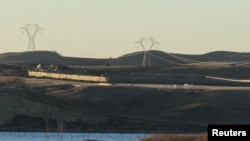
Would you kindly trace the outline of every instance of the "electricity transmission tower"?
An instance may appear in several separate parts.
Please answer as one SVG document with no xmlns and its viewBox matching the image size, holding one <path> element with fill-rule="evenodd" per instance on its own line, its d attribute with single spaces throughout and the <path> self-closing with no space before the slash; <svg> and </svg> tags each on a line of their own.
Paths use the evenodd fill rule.
<svg viewBox="0 0 250 141">
<path fill-rule="evenodd" d="M 23 33 L 27 33 L 26 34 L 29 39 L 28 47 L 28 51 L 35 50 L 35 41 L 36 35 L 37 33 L 42 31 L 42 27 L 41 29 L 38 24 L 26 24 L 24 27 L 20 28 Z"/>
<path fill-rule="evenodd" d="M 142 48 L 144 53 L 143 57 L 142 66 L 146 66 L 146 60 L 148 60 L 148 65 L 152 65 L 151 64 L 150 56 L 148 54 L 148 50 L 150 50 L 154 47 L 159 45 L 160 43 L 154 40 L 156 39 L 152 38 L 140 38 L 140 40 L 136 42 L 135 43 L 137 47 L 141 47 Z"/>
</svg>

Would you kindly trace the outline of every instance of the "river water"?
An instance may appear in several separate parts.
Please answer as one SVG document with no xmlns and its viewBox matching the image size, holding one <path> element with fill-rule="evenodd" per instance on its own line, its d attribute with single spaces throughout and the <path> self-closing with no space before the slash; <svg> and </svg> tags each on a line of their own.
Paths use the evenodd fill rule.
<svg viewBox="0 0 250 141">
<path fill-rule="evenodd" d="M 0 132 L 0 141 L 85 141 L 89 140 L 106 141 L 139 141 L 139 140 L 149 136 L 148 134 L 140 134 L 120 133 L 58 133 L 30 132 Z"/>
</svg>

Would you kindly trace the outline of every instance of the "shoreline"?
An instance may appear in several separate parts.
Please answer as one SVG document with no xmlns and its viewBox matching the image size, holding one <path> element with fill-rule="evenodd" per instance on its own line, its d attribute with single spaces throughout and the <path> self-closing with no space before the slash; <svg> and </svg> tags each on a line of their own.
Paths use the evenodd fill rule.
<svg viewBox="0 0 250 141">
<path fill-rule="evenodd" d="M 132 131 L 130 130 L 97 130 L 93 129 L 83 130 L 67 130 L 60 132 L 62 131 L 54 130 L 50 130 L 48 131 L 36 129 L 34 130 L 26 130 L 10 129 L 0 129 L 0 132 L 32 132 L 51 133 L 113 133 L 130 134 L 175 134 L 202 134 L 207 132 L 208 131 L 194 132 L 183 132 L 171 131 L 173 132 L 167 131 L 161 131 L 139 130 Z"/>
</svg>

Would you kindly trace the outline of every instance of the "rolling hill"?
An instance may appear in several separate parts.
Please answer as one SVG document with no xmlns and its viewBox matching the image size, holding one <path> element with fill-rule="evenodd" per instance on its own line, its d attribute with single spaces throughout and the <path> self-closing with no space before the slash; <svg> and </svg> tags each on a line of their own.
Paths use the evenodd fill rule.
<svg viewBox="0 0 250 141">
<path fill-rule="evenodd" d="M 135 52 L 123 55 L 117 58 L 103 58 L 99 59 L 95 58 L 86 58 L 68 57 L 62 56 L 55 52 L 45 51 L 29 51 L 31 52 L 10 53 L 6 53 L 0 54 L 0 63 L 17 64 L 40 64 L 38 63 L 47 64 L 67 65 L 70 66 L 102 66 L 106 65 L 115 66 L 141 66 L 143 61 L 144 52 Z M 248 63 L 250 59 L 250 53 L 242 53 L 234 52 L 220 51 L 212 52 L 200 55 L 175 54 L 156 50 L 151 50 L 146 53 L 146 57 L 145 62 L 146 65 L 157 66 L 176 66 L 184 64 L 194 63 L 209 62 L 237 62 L 244 61 L 241 63 Z"/>
<path fill-rule="evenodd" d="M 106 59 L 85 58 L 67 57 L 65 57 L 60 55 L 55 52 L 45 51 L 32 51 L 28 52 L 12 53 L 8 53 L 0 54 L 0 63 L 17 64 L 40 64 L 38 63 L 44 64 L 48 64 L 67 65 L 76 65 L 83 66 L 81 65 L 94 66 L 103 65 L 108 60 Z"/>
</svg>

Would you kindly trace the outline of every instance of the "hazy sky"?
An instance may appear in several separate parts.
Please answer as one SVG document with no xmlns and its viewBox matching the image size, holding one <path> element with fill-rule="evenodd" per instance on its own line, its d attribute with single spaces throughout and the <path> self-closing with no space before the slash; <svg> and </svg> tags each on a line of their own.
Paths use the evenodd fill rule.
<svg viewBox="0 0 250 141">
<path fill-rule="evenodd" d="M 174 53 L 201 54 L 218 50 L 224 50 L 242 52 L 250 52 L 250 0 L 0 0 L 0 16 L 1 20 L 0 25 L 0 53 L 11 52 L 20 52 L 27 51 L 28 45 L 28 38 L 19 29 L 26 24 L 37 24 L 44 29 L 42 33 L 37 35 L 36 42 L 36 50 L 43 50 L 56 51 L 64 56 L 91 57 L 97 57 L 101 58 L 112 57 L 118 57 L 124 54 L 142 50 L 133 43 L 143 37 L 153 37 L 162 44 L 156 50 Z"/>
</svg>

